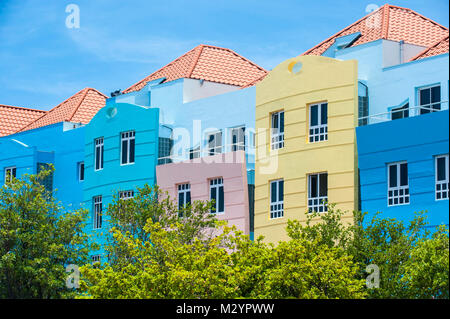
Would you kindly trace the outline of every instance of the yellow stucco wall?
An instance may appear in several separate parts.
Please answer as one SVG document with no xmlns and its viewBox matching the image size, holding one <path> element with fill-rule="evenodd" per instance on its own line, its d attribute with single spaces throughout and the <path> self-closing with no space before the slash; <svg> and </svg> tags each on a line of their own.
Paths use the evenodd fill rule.
<svg viewBox="0 0 450 319">
<path fill-rule="evenodd" d="M 351 222 L 351 212 L 358 207 L 358 184 L 355 128 L 357 124 L 358 102 L 357 60 L 344 61 L 318 56 L 302 56 L 285 61 L 272 70 L 265 79 L 256 85 L 256 130 L 257 148 L 255 174 L 255 239 L 262 234 L 269 243 L 288 239 L 285 230 L 288 219 L 306 220 L 307 204 L 307 176 L 313 173 L 328 172 L 328 201 L 349 212 L 345 217 Z M 309 143 L 308 137 L 309 121 L 308 106 L 320 102 L 328 102 L 328 141 Z M 276 151 L 270 151 L 270 114 L 280 110 L 284 110 L 285 147 Z M 284 178 L 284 217 L 270 220 L 270 180 Z M 291 72 L 292 66 L 297 62 L 302 62 L 302 67 L 298 73 Z"/>
</svg>

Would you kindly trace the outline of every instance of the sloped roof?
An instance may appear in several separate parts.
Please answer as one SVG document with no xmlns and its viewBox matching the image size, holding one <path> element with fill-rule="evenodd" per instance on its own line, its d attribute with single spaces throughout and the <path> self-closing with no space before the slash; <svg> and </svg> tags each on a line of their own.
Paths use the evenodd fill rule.
<svg viewBox="0 0 450 319">
<path fill-rule="evenodd" d="M 201 79 L 214 82 L 244 87 L 247 84 L 267 73 L 266 70 L 240 55 L 229 49 L 207 45 L 199 45 L 160 69 L 123 91 L 123 93 L 128 93 L 142 89 L 148 82 L 156 79 L 165 78 L 164 82 L 167 82 L 182 78 Z"/>
<path fill-rule="evenodd" d="M 67 99 L 32 122 L 22 127 L 19 131 L 24 131 L 64 121 L 87 124 L 98 111 L 105 105 L 107 96 L 92 88 L 85 88 Z"/>
<path fill-rule="evenodd" d="M 0 104 L 0 136 L 4 136 L 12 134 L 16 132 L 21 128 L 35 120 L 40 117 L 46 113 L 46 111 L 21 107 Z"/>
<path fill-rule="evenodd" d="M 410 61 L 418 60 L 429 57 L 446 53 L 450 52 L 449 51 L 449 37 L 447 34 L 447 36 L 437 42 L 433 45 L 427 48 L 411 59 Z"/>
<path fill-rule="evenodd" d="M 358 32 L 362 35 L 353 43 L 349 46 L 355 46 L 381 39 L 396 41 L 404 40 L 407 43 L 427 47 L 431 46 L 448 34 L 449 32 L 447 28 L 429 19 L 410 9 L 386 4 L 375 11 L 369 14 L 302 54 L 303 55 L 321 55 L 333 44 L 336 38 Z"/>
</svg>

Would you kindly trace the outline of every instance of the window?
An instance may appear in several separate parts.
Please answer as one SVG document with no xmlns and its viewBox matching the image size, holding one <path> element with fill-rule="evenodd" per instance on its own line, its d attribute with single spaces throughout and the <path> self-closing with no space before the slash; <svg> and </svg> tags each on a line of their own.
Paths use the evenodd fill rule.
<svg viewBox="0 0 450 319">
<path fill-rule="evenodd" d="M 191 204 L 191 197 L 190 184 L 188 183 L 184 183 L 186 184 L 180 184 L 177 186 L 178 190 L 178 207 L 180 210 L 184 208 L 187 205 Z"/>
<path fill-rule="evenodd" d="M 310 105 L 310 109 L 309 116 L 310 120 L 309 135 L 309 143 L 315 142 L 324 141 L 328 139 L 327 113 L 327 103 L 318 104 Z"/>
<path fill-rule="evenodd" d="M 200 146 L 198 146 L 198 147 L 190 149 L 189 152 L 189 159 L 193 159 L 201 157 L 200 156 Z"/>
<path fill-rule="evenodd" d="M 273 219 L 280 218 L 284 216 L 284 182 L 281 178 L 280 180 L 272 181 L 270 184 L 270 218 Z"/>
<path fill-rule="evenodd" d="M 400 107 L 395 108 L 391 109 L 391 119 L 394 120 L 398 119 L 407 118 L 409 117 L 409 103 L 406 103 L 406 104 Z"/>
<path fill-rule="evenodd" d="M 278 149 L 284 148 L 284 111 L 282 111 L 278 112 L 272 113 L 271 120 L 271 149 L 275 150 Z"/>
<path fill-rule="evenodd" d="M 98 262 L 99 263 L 101 259 L 101 256 L 99 255 L 94 255 L 90 258 L 92 258 L 92 264 L 94 264 Z"/>
<path fill-rule="evenodd" d="M 328 200 L 328 173 L 321 173 L 317 174 L 312 174 L 308 176 L 308 213 L 317 212 L 326 212 L 327 208 L 326 204 Z"/>
<path fill-rule="evenodd" d="M 126 200 L 134 197 L 134 192 L 133 190 L 129 190 L 127 191 L 120 191 L 119 194 L 119 199 L 124 200 Z"/>
<path fill-rule="evenodd" d="M 121 135 L 121 165 L 133 164 L 135 160 L 135 133 L 134 131 L 131 131 L 127 132 L 122 132 Z"/>
<path fill-rule="evenodd" d="M 435 188 L 436 192 L 436 200 L 449 200 L 449 154 L 441 156 L 437 156 L 435 160 L 436 164 L 435 163 L 436 169 L 436 184 Z"/>
<path fill-rule="evenodd" d="M 93 199 L 94 206 L 93 213 L 93 229 L 100 229 L 102 226 L 102 196 L 95 196 Z"/>
<path fill-rule="evenodd" d="M 5 176 L 4 180 L 6 184 L 7 183 L 12 182 L 13 178 L 16 178 L 16 167 L 9 167 L 5 168 Z"/>
<path fill-rule="evenodd" d="M 388 165 L 388 206 L 392 206 L 399 205 L 409 204 L 409 192 L 408 171 L 408 167 L 406 161 L 401 163 L 394 163 Z"/>
<path fill-rule="evenodd" d="M 231 151 L 235 151 L 244 150 L 245 152 L 245 128 L 244 126 L 242 127 L 232 128 L 231 131 Z"/>
<path fill-rule="evenodd" d="M 51 173 L 44 178 L 41 182 L 47 192 L 51 192 L 53 189 L 53 171 L 51 171 Z M 39 174 L 41 171 L 46 170 L 50 170 L 50 164 L 46 163 L 37 163 L 37 173 Z"/>
<path fill-rule="evenodd" d="M 210 180 L 210 200 L 214 200 L 213 208 L 212 213 L 215 214 L 220 214 L 224 213 L 224 193 L 223 178 L 218 178 Z"/>
<path fill-rule="evenodd" d="M 95 150 L 95 170 L 102 170 L 103 168 L 103 161 L 104 143 L 104 139 L 102 138 L 98 138 L 94 140 Z"/>
<path fill-rule="evenodd" d="M 216 132 L 215 132 L 208 135 L 208 153 L 209 155 L 213 155 L 218 154 L 222 152 L 222 132 L 220 131 Z"/>
<path fill-rule="evenodd" d="M 84 181 L 84 162 L 79 162 L 78 165 L 78 177 L 79 181 Z"/>
<path fill-rule="evenodd" d="M 368 87 L 363 83 L 359 81 L 358 84 L 358 117 L 359 119 L 358 126 L 363 126 L 368 124 L 369 108 L 368 91 Z"/>
<path fill-rule="evenodd" d="M 420 89 L 419 92 L 419 105 L 421 106 L 420 110 L 420 114 L 424 114 L 440 110 L 441 108 L 440 99 L 441 101 L 441 90 L 440 85 L 436 85 L 438 86 L 434 86 Z"/>
<path fill-rule="evenodd" d="M 171 151 L 173 146 L 173 139 L 169 137 L 159 137 L 158 156 L 158 165 L 172 163 L 171 155 Z"/>
</svg>

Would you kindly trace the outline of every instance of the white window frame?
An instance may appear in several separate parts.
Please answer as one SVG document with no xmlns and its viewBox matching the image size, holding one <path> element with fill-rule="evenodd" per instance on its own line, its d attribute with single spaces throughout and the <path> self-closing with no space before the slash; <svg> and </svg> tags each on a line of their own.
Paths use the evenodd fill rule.
<svg viewBox="0 0 450 319">
<path fill-rule="evenodd" d="M 406 205 L 410 205 L 409 178 L 409 169 L 408 164 L 405 160 L 400 162 L 390 163 L 387 166 L 387 203 L 388 207 Z M 407 177 L 407 185 L 400 186 L 401 180 L 401 164 L 407 164 L 407 168 L 408 172 Z M 397 177 L 397 185 L 393 187 L 390 186 L 390 166 L 397 166 L 396 179 Z M 392 200 L 392 203 L 389 201 Z"/>
<path fill-rule="evenodd" d="M 129 199 L 134 198 L 134 191 L 132 190 L 127 190 L 125 191 L 119 191 L 119 199 L 121 200 L 125 200 Z"/>
<path fill-rule="evenodd" d="M 216 200 L 214 205 L 215 211 L 211 210 L 211 213 L 217 215 L 221 215 L 225 213 L 225 206 L 224 193 L 225 195 L 224 189 L 224 185 L 222 176 L 217 178 L 214 178 L 209 180 L 210 188 L 210 200 L 212 200 L 212 190 L 216 188 Z M 223 211 L 219 211 L 220 198 L 219 197 L 220 193 L 219 191 L 222 186 L 223 194 L 223 199 L 222 197 L 223 203 Z"/>
<path fill-rule="evenodd" d="M 85 179 L 85 173 L 84 166 L 84 162 L 82 161 L 83 162 L 78 162 L 78 180 L 79 182 L 83 182 Z"/>
<path fill-rule="evenodd" d="M 270 125 L 271 145 L 271 149 L 274 150 L 284 148 L 284 131 L 285 124 L 284 126 L 285 121 L 284 110 L 283 110 L 271 113 L 270 118 Z M 283 114 L 284 121 L 283 122 L 283 129 L 281 132 L 281 114 Z M 275 122 L 274 117 L 277 116 L 276 122 L 277 126 L 278 127 L 274 127 Z"/>
<path fill-rule="evenodd" d="M 103 228 L 102 227 L 102 208 L 103 210 L 102 203 L 102 196 L 100 195 L 98 196 L 94 196 L 93 199 L 93 228 L 94 230 Z"/>
<path fill-rule="evenodd" d="M 269 191 L 270 195 L 270 219 L 274 219 L 283 218 L 284 216 L 284 180 L 282 179 L 277 179 L 279 180 L 275 180 L 271 181 L 269 185 L 270 189 Z M 276 191 L 275 195 L 276 199 L 275 201 L 272 201 L 272 185 L 275 184 Z M 283 183 L 283 199 L 280 199 L 279 193 L 280 183 Z"/>
<path fill-rule="evenodd" d="M 328 140 L 328 102 L 323 102 L 321 103 L 310 104 L 309 107 L 309 131 L 308 129 L 309 135 L 309 143 L 316 143 L 326 141 Z M 312 125 L 312 110 L 311 112 L 313 106 L 317 106 L 318 110 L 318 114 L 317 125 Z M 327 123 L 323 124 L 322 121 L 322 107 L 323 105 L 327 105 Z"/>
<path fill-rule="evenodd" d="M 202 157 L 201 156 L 201 153 L 200 146 L 196 146 L 198 147 L 190 148 L 188 151 L 190 161 L 191 160 Z"/>
<path fill-rule="evenodd" d="M 132 131 L 121 132 L 120 137 L 120 165 L 123 166 L 127 165 L 131 165 L 135 163 L 135 155 L 136 157 L 135 148 L 135 144 L 134 145 L 134 157 L 132 162 L 131 159 L 131 143 L 132 139 L 135 143 L 135 131 L 131 130 Z M 123 162 L 123 153 L 124 151 L 123 146 L 123 142 L 126 141 L 126 156 L 126 162 Z"/>
<path fill-rule="evenodd" d="M 103 157 L 104 149 L 104 139 L 105 138 L 102 137 L 94 139 L 94 169 L 95 171 L 99 171 L 103 169 L 104 165 Z M 99 156 L 99 168 L 97 168 L 97 156 Z M 97 148 L 100 151 L 98 152 L 97 153 Z"/>
<path fill-rule="evenodd" d="M 233 152 L 242 150 L 245 151 L 246 146 L 245 139 L 246 141 L 245 132 L 245 126 L 237 126 L 239 127 L 235 127 L 231 128 L 230 133 L 230 142 L 231 149 L 229 149 Z M 234 136 L 236 136 L 236 142 L 232 141 Z"/>
<path fill-rule="evenodd" d="M 308 213 L 316 212 L 320 213 L 325 212 L 327 212 L 328 206 L 327 208 L 328 196 L 328 173 L 326 172 L 322 172 L 320 173 L 309 174 L 308 177 Z M 327 192 L 326 196 L 321 196 L 320 193 L 320 176 L 325 174 L 327 178 Z M 316 192 L 317 196 L 313 197 L 311 193 L 312 193 L 312 183 L 311 181 L 313 177 L 317 178 L 316 188 Z"/>
<path fill-rule="evenodd" d="M 181 183 L 177 185 L 176 186 L 177 190 L 177 194 L 178 204 L 179 209 L 186 206 L 188 204 L 187 199 L 187 195 L 189 192 L 189 197 L 191 200 L 191 187 L 190 183 Z M 180 205 L 180 194 L 183 194 L 183 202 L 181 206 Z"/>
<path fill-rule="evenodd" d="M 5 176 L 4 177 L 4 181 L 5 183 L 12 182 L 12 179 L 13 177 L 16 178 L 17 170 L 16 166 L 5 167 L 4 172 Z M 10 172 L 8 175 L 8 171 Z M 9 181 L 8 179 L 9 177 Z"/>
<path fill-rule="evenodd" d="M 445 200 L 449 200 L 450 193 L 449 192 L 449 179 L 450 181 L 449 174 L 449 154 L 444 154 L 446 155 L 440 155 L 435 157 L 435 199 L 436 201 Z M 441 158 L 445 158 L 445 165 L 444 163 L 445 171 L 445 179 L 440 181 L 438 179 L 438 159 Z"/>
<path fill-rule="evenodd" d="M 207 133 L 207 140 L 206 138 L 208 156 L 212 156 L 214 155 L 221 154 L 222 152 L 222 132 L 223 131 L 220 130 L 216 131 Z M 214 140 L 210 142 L 210 136 L 214 136 Z"/>
</svg>

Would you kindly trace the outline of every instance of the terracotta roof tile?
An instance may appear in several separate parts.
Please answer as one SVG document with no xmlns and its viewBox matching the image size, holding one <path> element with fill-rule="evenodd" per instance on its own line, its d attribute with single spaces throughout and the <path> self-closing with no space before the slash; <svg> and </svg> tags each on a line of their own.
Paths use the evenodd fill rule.
<svg viewBox="0 0 450 319">
<path fill-rule="evenodd" d="M 410 9 L 386 4 L 375 11 L 369 14 L 302 54 L 303 55 L 321 55 L 333 44 L 336 38 L 358 32 L 362 35 L 353 43 L 349 46 L 355 46 L 381 39 L 396 41 L 404 40 L 407 43 L 427 47 L 431 46 L 437 41 L 447 35 L 449 31 L 447 28 L 421 15 Z"/>
<path fill-rule="evenodd" d="M 107 96 L 92 88 L 85 88 L 67 99 L 32 122 L 22 127 L 19 131 L 24 131 L 65 121 L 87 124 L 98 111 L 105 105 Z"/>
<path fill-rule="evenodd" d="M 0 136 L 10 135 L 18 131 L 19 129 L 47 113 L 46 111 L 15 106 L 3 105 L 0 104 Z"/>
<path fill-rule="evenodd" d="M 450 52 L 449 51 L 449 37 L 447 34 L 447 36 L 437 42 L 433 45 L 427 48 L 411 59 L 410 61 L 419 60 L 425 58 L 442 54 Z"/>
<path fill-rule="evenodd" d="M 267 71 L 252 62 L 229 49 L 206 45 L 199 45 L 160 69 L 123 91 L 123 93 L 127 93 L 140 90 L 150 81 L 165 77 L 165 82 L 167 82 L 182 78 L 203 79 L 209 81 L 239 86 L 244 86 L 267 73 Z"/>
</svg>

